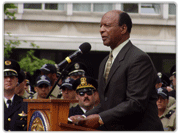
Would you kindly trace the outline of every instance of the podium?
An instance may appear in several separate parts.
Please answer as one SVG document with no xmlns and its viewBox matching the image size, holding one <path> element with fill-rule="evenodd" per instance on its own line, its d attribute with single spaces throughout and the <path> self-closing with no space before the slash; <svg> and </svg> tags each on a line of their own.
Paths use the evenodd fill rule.
<svg viewBox="0 0 180 134">
<path fill-rule="evenodd" d="M 24 99 L 23 101 L 28 103 L 28 109 L 27 126 L 27 130 L 30 131 L 96 131 L 96 130 L 79 126 L 74 125 L 72 124 L 68 124 L 68 120 L 69 110 L 70 103 L 76 103 L 79 101 L 75 100 L 70 100 L 52 99 Z"/>
</svg>

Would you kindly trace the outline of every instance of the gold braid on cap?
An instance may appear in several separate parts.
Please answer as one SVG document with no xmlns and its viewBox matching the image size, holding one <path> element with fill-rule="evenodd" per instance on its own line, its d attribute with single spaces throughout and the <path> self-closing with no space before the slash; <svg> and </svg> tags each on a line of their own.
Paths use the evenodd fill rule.
<svg viewBox="0 0 180 134">
<path fill-rule="evenodd" d="M 96 89 L 92 84 L 87 84 L 86 77 L 81 77 L 80 82 L 81 80 L 81 84 L 77 86 L 76 90 L 84 88 L 91 88 L 89 87 Z"/>
<path fill-rule="evenodd" d="M 4 72 L 11 71 L 9 72 L 13 72 L 17 74 L 18 74 L 17 71 L 16 71 L 13 69 L 4 69 Z"/>
</svg>

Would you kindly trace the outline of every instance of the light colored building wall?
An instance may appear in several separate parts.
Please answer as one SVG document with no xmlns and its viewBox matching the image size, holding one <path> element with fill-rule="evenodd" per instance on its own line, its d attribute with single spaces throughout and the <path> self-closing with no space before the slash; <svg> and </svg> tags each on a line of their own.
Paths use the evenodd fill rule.
<svg viewBox="0 0 180 134">
<path fill-rule="evenodd" d="M 92 46 L 92 50 L 97 51 L 107 51 L 110 49 L 103 46 L 101 38 L 99 31 L 99 23 L 88 23 L 60 22 L 38 21 L 5 21 L 5 33 L 12 33 L 12 38 L 5 34 L 5 39 L 14 39 L 13 36 L 18 37 L 19 40 L 25 40 L 28 42 L 33 42 L 40 46 L 41 49 L 49 49 L 76 50 L 81 43 L 85 42 L 89 42 Z M 152 25 L 133 25 L 131 35 L 131 39 L 133 43 L 142 49 L 147 52 L 172 53 L 176 52 L 175 48 L 176 42 L 175 44 L 176 36 L 176 26 Z M 18 47 L 25 48 L 29 48 L 28 43 L 23 43 Z"/>
<path fill-rule="evenodd" d="M 89 42 L 92 46 L 92 51 L 109 51 L 109 49 L 101 44 L 103 44 L 99 33 L 100 23 L 101 18 L 104 13 L 85 12 L 72 12 L 72 10 L 63 11 L 29 10 L 22 10 L 22 3 L 17 6 L 19 7 L 16 16 L 16 20 L 4 20 L 4 26 L 5 40 L 16 39 L 13 37 L 18 37 L 18 40 L 25 40 L 28 42 L 32 42 L 38 45 L 42 49 L 48 49 L 71 50 L 76 50 L 82 42 Z M 176 53 L 176 17 L 172 15 L 167 16 L 167 10 L 165 10 L 168 4 L 162 4 L 162 13 L 158 15 L 132 14 L 130 14 L 133 24 L 132 32 L 130 37 L 133 43 L 144 51 L 152 53 Z M 21 42 L 20 48 L 31 48 L 30 43 Z M 12 33 L 10 38 L 7 33 Z M 70 6 L 72 8 L 72 3 L 66 6 Z M 118 7 L 116 3 L 116 8 Z"/>
</svg>

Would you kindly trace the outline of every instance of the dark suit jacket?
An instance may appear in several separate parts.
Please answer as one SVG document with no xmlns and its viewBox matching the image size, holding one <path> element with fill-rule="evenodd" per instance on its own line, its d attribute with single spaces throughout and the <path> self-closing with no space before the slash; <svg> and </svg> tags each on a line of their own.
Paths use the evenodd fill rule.
<svg viewBox="0 0 180 134">
<path fill-rule="evenodd" d="M 157 94 L 155 88 L 155 83 L 157 75 L 153 64 L 151 60 L 148 55 L 136 47 L 129 41 L 122 49 L 119 53 L 114 61 L 109 74 L 107 84 L 104 79 L 104 70 L 105 66 L 108 56 L 104 59 L 100 65 L 99 70 L 98 86 L 98 90 L 100 98 L 100 105 L 93 109 L 89 111 L 85 116 L 96 113 L 100 115 L 104 123 L 104 130 L 145 130 L 143 131 L 150 130 L 163 130 L 162 124 L 158 116 L 158 111 L 156 103 L 157 98 Z"/>
<path fill-rule="evenodd" d="M 79 104 L 75 107 L 71 107 L 69 111 L 69 116 L 68 117 L 76 115 L 83 115 L 84 113 L 80 107 Z"/>
<path fill-rule="evenodd" d="M 4 130 L 9 131 L 7 130 L 15 131 L 19 131 L 26 130 L 27 122 L 27 118 L 25 121 L 25 118 L 21 119 L 22 117 L 21 118 L 18 114 L 22 113 L 23 110 L 27 115 L 27 103 L 24 103 L 22 98 L 17 95 L 15 95 L 13 101 L 12 106 L 9 108 L 7 108 L 5 102 L 4 105 Z"/>
</svg>

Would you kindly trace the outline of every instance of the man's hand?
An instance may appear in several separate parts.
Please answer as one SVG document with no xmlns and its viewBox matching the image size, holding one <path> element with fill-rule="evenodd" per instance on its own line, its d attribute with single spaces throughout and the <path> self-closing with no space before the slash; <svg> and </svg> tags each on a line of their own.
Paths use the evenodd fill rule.
<svg viewBox="0 0 180 134">
<path fill-rule="evenodd" d="M 99 127 L 100 126 L 99 121 L 99 115 L 98 114 L 94 114 L 92 115 L 86 116 L 88 117 L 82 120 L 84 121 L 80 121 L 84 124 L 82 126 L 95 129 Z"/>
<path fill-rule="evenodd" d="M 92 114 L 94 115 L 90 115 L 85 118 L 84 116 L 80 115 L 71 116 L 70 119 L 73 121 L 71 122 L 77 125 L 80 125 L 81 126 L 95 129 L 99 127 L 100 126 L 99 121 L 99 115 L 97 114 Z"/>
<path fill-rule="evenodd" d="M 70 121 L 71 120 L 73 121 L 71 122 L 77 125 L 82 125 L 83 122 L 82 121 L 85 117 L 81 115 L 77 115 L 69 117 Z M 81 120 L 81 124 L 79 123 Z"/>
</svg>

